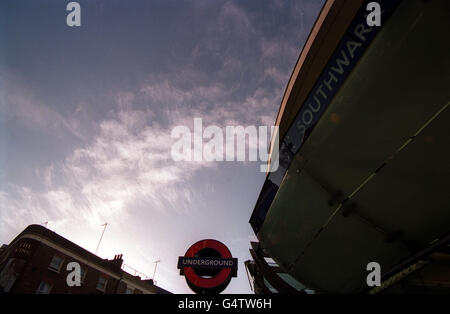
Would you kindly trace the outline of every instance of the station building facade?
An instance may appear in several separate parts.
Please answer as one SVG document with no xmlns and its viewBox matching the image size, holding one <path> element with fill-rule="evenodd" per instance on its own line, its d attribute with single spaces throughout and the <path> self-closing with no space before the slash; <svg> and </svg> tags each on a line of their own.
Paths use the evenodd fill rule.
<svg viewBox="0 0 450 314">
<path fill-rule="evenodd" d="M 313 293 L 364 293 L 411 292 L 429 293 L 450 292 L 450 194 L 448 188 L 450 149 L 450 44 L 444 30 L 450 29 L 450 21 L 446 15 L 450 10 L 450 2 L 442 0 L 428 1 L 417 0 L 377 1 L 381 7 L 381 26 L 368 26 L 368 1 L 327 0 L 324 5 L 300 54 L 285 91 L 276 120 L 279 131 L 278 156 L 271 154 L 270 159 L 279 158 L 278 171 L 268 173 L 249 221 L 259 241 L 251 246 L 252 259 L 246 263 L 248 272 L 259 292 Z M 381 265 L 381 287 L 367 287 L 367 265 L 373 261 Z M 282 279 L 281 274 L 286 274 L 296 281 Z"/>
</svg>

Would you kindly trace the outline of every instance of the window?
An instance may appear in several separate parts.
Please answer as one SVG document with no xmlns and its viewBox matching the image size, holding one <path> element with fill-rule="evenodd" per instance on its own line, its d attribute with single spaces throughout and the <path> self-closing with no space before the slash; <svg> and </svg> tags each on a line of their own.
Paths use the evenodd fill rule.
<svg viewBox="0 0 450 314">
<path fill-rule="evenodd" d="M 134 294 L 134 289 L 133 289 L 129 287 L 127 287 L 125 293 L 126 294 Z"/>
<path fill-rule="evenodd" d="M 51 270 L 58 272 L 60 272 L 61 268 L 63 264 L 64 259 L 60 256 L 58 255 L 54 255 L 52 259 L 48 268 Z"/>
<path fill-rule="evenodd" d="M 41 282 L 36 291 L 36 294 L 49 294 L 53 286 L 45 282 Z"/>
<path fill-rule="evenodd" d="M 21 259 L 13 258 L 9 258 L 8 262 L 7 263 L 3 268 L 0 273 L 0 293 L 3 292 L 9 292 L 19 275 L 23 268 L 25 264 L 25 260 Z"/>
<path fill-rule="evenodd" d="M 107 283 L 107 279 L 101 276 L 100 276 L 98 280 L 98 282 L 96 288 L 99 290 L 104 292 L 106 289 Z"/>
<path fill-rule="evenodd" d="M 80 269 L 80 275 L 81 283 L 84 283 L 87 273 L 87 269 L 85 267 L 81 266 Z"/>
</svg>

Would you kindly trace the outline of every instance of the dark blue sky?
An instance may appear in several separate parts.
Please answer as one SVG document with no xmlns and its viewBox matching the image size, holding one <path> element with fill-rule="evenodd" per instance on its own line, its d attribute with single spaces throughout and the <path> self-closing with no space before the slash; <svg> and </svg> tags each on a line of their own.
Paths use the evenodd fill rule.
<svg viewBox="0 0 450 314">
<path fill-rule="evenodd" d="M 173 292 L 190 292 L 176 268 L 177 257 L 183 254 L 189 245 L 203 238 L 215 238 L 225 243 L 240 260 L 239 278 L 233 280 L 225 292 L 246 293 L 250 291 L 242 261 L 249 259 L 248 246 L 253 234 L 248 222 L 265 176 L 259 169 L 260 162 L 175 162 L 170 158 L 171 130 L 176 125 L 191 125 L 194 117 L 201 117 L 205 123 L 224 127 L 228 125 L 273 125 L 285 87 L 303 45 L 324 1 L 219 1 L 153 1 L 81 0 L 81 27 L 67 27 L 66 22 L 68 0 L 6 1 L 0 2 L 0 241 L 7 243 L 28 224 L 49 221 L 48 227 L 91 251 L 95 250 L 104 221 L 109 223 L 99 254 L 106 259 L 123 252 L 125 263 L 151 275 L 154 260 L 160 258 L 156 279 L 159 285 Z"/>
</svg>

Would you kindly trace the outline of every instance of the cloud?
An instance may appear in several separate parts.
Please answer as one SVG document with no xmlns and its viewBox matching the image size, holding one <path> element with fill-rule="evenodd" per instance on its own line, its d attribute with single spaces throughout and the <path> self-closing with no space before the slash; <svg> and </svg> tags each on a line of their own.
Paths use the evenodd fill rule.
<svg viewBox="0 0 450 314">
<path fill-rule="evenodd" d="M 66 132 L 79 138 L 84 138 L 79 130 L 79 122 L 75 119 L 68 119 L 49 106 L 42 103 L 25 86 L 12 75 L 0 69 L 0 82 L 2 95 L 0 98 L 0 113 L 11 119 L 15 119 L 21 124 L 29 128 L 46 132 Z"/>
<path fill-rule="evenodd" d="M 250 95 L 235 101 L 227 100 L 229 92 L 222 84 L 214 84 L 189 88 L 180 88 L 168 79 L 151 78 L 134 91 L 117 92 L 114 98 L 116 105 L 108 114 L 109 118 L 100 121 L 96 129 L 97 135 L 81 147 L 76 148 L 60 163 L 51 163 L 48 167 L 36 170 L 36 174 L 44 184 L 44 191 L 34 191 L 28 188 L 10 185 L 9 191 L 2 191 L 2 230 L 10 228 L 20 230 L 27 223 L 50 220 L 57 221 L 68 220 L 87 221 L 93 226 L 103 221 L 127 215 L 128 209 L 140 203 L 146 203 L 155 210 L 164 211 L 179 207 L 180 201 L 190 200 L 192 192 L 183 184 L 197 171 L 206 167 L 213 167 L 215 163 L 201 162 L 174 162 L 171 158 L 171 147 L 175 140 L 171 136 L 171 129 L 177 125 L 186 125 L 192 128 L 194 116 L 203 118 L 204 126 L 212 124 L 222 127 L 229 125 L 260 125 L 264 123 L 272 124 L 278 95 L 274 95 L 263 89 L 257 89 Z M 18 107 L 11 112 L 45 129 L 68 127 L 63 117 L 43 106 L 14 94 L 9 102 L 16 96 Z M 152 106 L 137 108 L 136 103 L 139 99 Z M 33 213 L 23 218 L 18 217 L 26 212 Z M 29 113 L 25 108 L 40 114 Z M 185 211 L 189 205 L 185 202 Z"/>
<path fill-rule="evenodd" d="M 52 164 L 44 169 L 37 169 L 37 175 L 41 177 L 47 192 L 34 192 L 29 189 L 14 187 L 12 192 L 3 192 L 2 199 L 6 209 L 2 211 L 5 218 L 2 223 L 20 230 L 23 219 L 16 219 L 18 214 L 26 210 L 34 214 L 28 218 L 29 222 L 67 219 L 86 220 L 95 225 L 106 219 L 113 219 L 127 214 L 127 209 L 140 202 L 151 204 L 153 209 L 162 211 L 177 207 L 181 199 L 188 201 L 192 192 L 182 185 L 198 170 L 215 164 L 204 162 L 173 162 L 170 153 L 174 140 L 170 136 L 172 128 L 176 125 L 188 125 L 192 130 L 194 117 L 201 117 L 205 125 L 217 125 L 223 128 L 227 125 L 272 125 L 280 95 L 280 89 L 277 94 L 262 88 L 256 89 L 252 94 L 233 101 L 228 100 L 229 91 L 222 84 L 214 84 L 189 88 L 180 88 L 168 79 L 151 78 L 135 91 L 119 92 L 115 95 L 116 108 L 109 113 L 110 118 L 99 122 L 97 133 L 88 144 L 74 149 L 60 165 Z M 34 104 L 30 101 L 20 103 L 41 113 L 37 117 L 25 116 L 30 119 L 35 119 L 42 128 L 49 127 L 47 119 L 39 119 L 46 114 L 52 115 L 47 108 Z M 151 105 L 143 109 L 135 109 L 138 98 Z M 71 216 L 70 208 L 78 214 Z M 52 117 L 61 117 L 54 112 Z M 62 117 L 55 121 L 65 121 Z M 55 177 L 59 178 L 58 182 L 54 182 Z"/>
<path fill-rule="evenodd" d="M 24 187 L 10 186 L 9 192 L 2 191 L 1 198 L 2 210 L 1 229 L 13 228 L 19 230 L 28 223 L 49 220 L 71 219 L 89 222 L 94 225 L 106 219 L 112 219 L 127 214 L 127 208 L 137 201 L 144 199 L 148 203 L 153 203 L 156 210 L 170 210 L 170 204 L 175 204 L 181 194 L 169 192 L 173 185 L 189 179 L 190 174 L 202 167 L 201 163 L 176 163 L 171 160 L 170 150 L 173 140 L 170 136 L 170 129 L 151 124 L 145 124 L 152 115 L 152 112 L 136 111 L 118 111 L 113 119 L 105 120 L 100 123 L 98 135 L 94 137 L 90 145 L 75 149 L 60 166 L 53 165 L 37 173 L 42 177 L 47 188 L 46 192 L 37 192 Z M 54 184 L 53 177 L 63 175 L 63 184 Z"/>
</svg>

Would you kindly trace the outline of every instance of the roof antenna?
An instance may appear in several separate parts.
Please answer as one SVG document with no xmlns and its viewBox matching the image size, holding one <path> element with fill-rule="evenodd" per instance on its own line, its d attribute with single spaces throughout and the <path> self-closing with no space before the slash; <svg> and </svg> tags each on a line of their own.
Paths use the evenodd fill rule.
<svg viewBox="0 0 450 314">
<path fill-rule="evenodd" d="M 104 226 L 103 232 L 102 233 L 98 244 L 96 249 L 95 254 L 97 255 L 98 250 L 103 237 L 104 233 L 106 229 L 107 223 L 105 223 L 100 226 Z"/>
<path fill-rule="evenodd" d="M 156 284 L 155 277 L 155 276 L 157 265 L 160 261 L 160 259 L 159 259 L 154 262 L 152 263 L 155 263 L 155 269 L 154 267 L 153 277 L 152 279 L 154 284 Z"/>
</svg>

